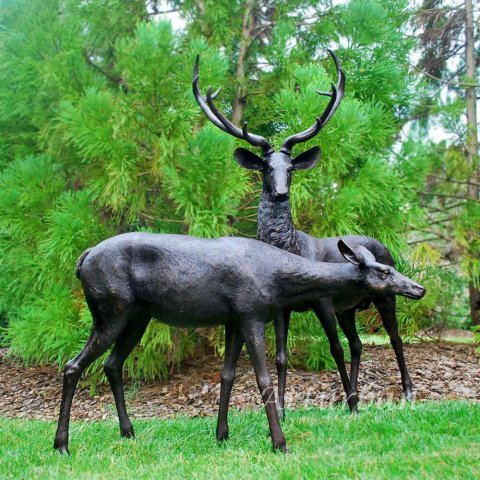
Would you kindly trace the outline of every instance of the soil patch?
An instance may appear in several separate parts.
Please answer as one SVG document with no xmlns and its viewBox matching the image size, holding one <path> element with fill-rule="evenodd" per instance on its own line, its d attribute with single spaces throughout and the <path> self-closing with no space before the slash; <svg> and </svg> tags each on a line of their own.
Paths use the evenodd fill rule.
<svg viewBox="0 0 480 480">
<path fill-rule="evenodd" d="M 200 361 L 190 361 L 183 366 L 181 373 L 173 374 L 169 380 L 135 384 L 127 381 L 126 392 L 128 410 L 132 418 L 169 417 L 179 414 L 194 416 L 217 415 L 220 373 L 222 368 L 222 361 L 214 357 L 208 357 Z M 420 343 L 405 346 L 407 363 L 414 385 L 417 400 L 433 400 L 462 399 L 480 401 L 480 371 L 478 357 L 472 344 Z M 62 375 L 56 368 L 51 366 L 26 367 L 16 363 L 11 359 L 0 355 L 0 416 L 46 419 L 57 419 L 61 395 Z M 361 402 L 388 401 L 398 401 L 402 399 L 400 377 L 393 350 L 384 346 L 365 346 L 359 379 L 359 393 Z M 314 372 L 290 368 L 287 380 L 286 407 L 325 406 L 343 401 L 343 392 L 337 372 Z M 77 389 L 72 410 L 72 419 L 99 419 L 117 415 L 108 385 L 102 385 L 95 396 L 91 398 L 89 389 L 82 385 Z M 237 375 L 231 400 L 231 406 L 238 409 L 261 408 L 262 404 L 250 362 L 242 355 L 237 368 Z M 272 368 L 272 378 L 276 377 Z"/>
</svg>

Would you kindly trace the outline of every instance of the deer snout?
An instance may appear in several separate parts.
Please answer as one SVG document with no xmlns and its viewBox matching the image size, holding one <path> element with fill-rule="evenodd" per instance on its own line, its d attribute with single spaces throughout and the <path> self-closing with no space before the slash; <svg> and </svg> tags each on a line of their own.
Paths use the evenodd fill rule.
<svg viewBox="0 0 480 480">
<path fill-rule="evenodd" d="M 409 290 L 406 294 L 406 296 L 415 299 L 420 299 L 425 295 L 426 291 L 426 289 L 419 284 L 415 283 L 412 282 L 410 286 L 409 285 Z"/>
<path fill-rule="evenodd" d="M 283 200 L 288 199 L 289 195 L 289 191 L 286 187 L 285 189 L 281 188 L 278 188 L 274 190 L 274 198 L 277 200 Z"/>
<path fill-rule="evenodd" d="M 419 298 L 421 298 L 425 295 L 426 291 L 426 289 L 420 285 L 418 284 L 414 286 L 414 290 L 418 292 Z"/>
</svg>

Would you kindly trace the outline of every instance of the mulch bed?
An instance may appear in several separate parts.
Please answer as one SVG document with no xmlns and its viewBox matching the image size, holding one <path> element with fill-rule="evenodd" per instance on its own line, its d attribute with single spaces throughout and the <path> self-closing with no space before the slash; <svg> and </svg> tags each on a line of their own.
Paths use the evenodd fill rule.
<svg viewBox="0 0 480 480">
<path fill-rule="evenodd" d="M 127 382 L 126 393 L 128 408 L 132 418 L 171 417 L 177 414 L 192 416 L 216 415 L 219 395 L 219 383 L 222 361 L 214 357 L 208 357 L 199 362 L 192 361 L 183 366 L 181 373 L 174 374 L 166 381 L 134 384 Z M 462 399 L 480 401 L 480 375 L 479 360 L 473 344 L 422 343 L 405 345 L 407 362 L 414 385 L 417 400 L 445 400 Z M 61 374 L 54 366 L 26 367 L 15 363 L 12 359 L 0 354 L 0 416 L 46 419 L 57 419 L 62 381 Z M 393 350 L 383 346 L 365 346 L 359 381 L 360 402 L 399 401 L 402 397 L 400 378 Z M 295 408 L 306 406 L 326 406 L 343 401 L 343 393 L 337 372 L 312 372 L 291 368 L 287 380 L 286 408 Z M 72 419 L 95 419 L 116 416 L 112 395 L 107 385 L 101 385 L 93 398 L 88 388 L 82 385 L 77 389 L 72 410 Z M 248 360 L 242 356 L 237 367 L 237 375 L 230 404 L 237 409 L 258 408 L 262 405 L 252 368 Z"/>
</svg>

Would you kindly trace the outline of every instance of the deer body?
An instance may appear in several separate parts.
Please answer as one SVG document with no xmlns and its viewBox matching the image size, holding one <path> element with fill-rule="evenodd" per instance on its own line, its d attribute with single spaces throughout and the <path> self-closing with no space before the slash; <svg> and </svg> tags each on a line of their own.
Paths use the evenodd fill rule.
<svg viewBox="0 0 480 480">
<path fill-rule="evenodd" d="M 206 239 L 181 235 L 138 233 L 129 233 L 110 238 L 89 251 L 81 266 L 80 276 L 86 297 L 91 303 L 118 302 L 131 305 L 136 312 L 142 312 L 171 326 L 192 328 L 221 325 L 249 315 L 261 315 L 266 321 L 285 308 L 300 309 L 308 308 L 310 303 L 320 297 L 333 295 L 339 292 L 354 292 L 361 285 L 361 277 L 357 267 L 349 263 L 331 264 L 308 261 L 268 245 L 247 238 L 227 237 L 216 239 Z"/>
<path fill-rule="evenodd" d="M 121 302 L 134 305 L 135 311 L 144 313 L 171 326 L 192 328 L 219 325 L 253 313 L 270 318 L 285 308 L 304 308 L 308 302 L 326 294 L 331 294 L 340 287 L 355 283 L 356 279 L 352 274 L 355 269 L 350 263 L 338 268 L 334 265 L 319 265 L 284 254 L 282 250 L 261 244 L 261 248 L 251 239 L 228 237 L 217 239 L 204 239 L 181 235 L 163 235 L 144 233 L 129 233 L 110 238 L 89 251 L 81 266 L 80 276 L 86 297 L 91 302 Z"/>
<path fill-rule="evenodd" d="M 228 437 L 227 411 L 235 373 L 235 364 L 245 342 L 255 370 L 257 381 L 266 409 L 274 449 L 286 450 L 286 444 L 278 419 L 272 382 L 267 369 L 264 330 L 266 322 L 277 317 L 280 311 L 309 309 L 319 297 L 364 290 L 421 296 L 424 289 L 392 269 L 392 279 L 379 281 L 379 263 L 367 264 L 371 255 L 366 251 L 353 252 L 343 241 L 338 244 L 344 254 L 350 257 L 351 263 L 339 264 L 314 262 L 253 239 L 229 237 L 214 240 L 186 236 L 143 233 L 129 233 L 110 238 L 84 253 L 80 258 L 77 270 L 93 320 L 92 332 L 82 352 L 66 365 L 59 420 L 54 446 L 64 453 L 68 453 L 68 435 L 70 411 L 74 392 L 81 373 L 113 344 L 112 352 L 105 362 L 105 370 L 115 398 L 122 436 L 133 437 L 133 428 L 126 412 L 122 379 L 122 369 L 125 360 L 141 337 L 152 317 L 169 325 L 179 327 L 192 327 L 224 325 L 226 333 L 225 366 L 222 374 L 217 439 L 222 440 Z"/>
</svg>

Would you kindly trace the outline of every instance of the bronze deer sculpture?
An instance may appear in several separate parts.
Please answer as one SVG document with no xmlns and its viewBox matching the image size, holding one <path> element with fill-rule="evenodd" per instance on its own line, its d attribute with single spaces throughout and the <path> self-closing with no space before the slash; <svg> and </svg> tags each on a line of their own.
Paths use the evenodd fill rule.
<svg viewBox="0 0 480 480">
<path fill-rule="evenodd" d="M 317 238 L 295 229 L 288 200 L 293 170 L 309 169 L 316 165 L 320 157 L 320 147 L 314 147 L 292 158 L 292 148 L 297 144 L 311 139 L 317 135 L 334 114 L 344 97 L 345 76 L 334 53 L 328 50 L 335 63 L 338 78 L 336 86 L 332 84 L 332 93 L 317 92 L 330 98 L 328 105 L 312 126 L 301 132 L 288 137 L 277 153 L 264 137 L 248 132 L 246 122 L 241 130 L 221 113 L 213 101 L 220 89 L 212 95 L 210 87 L 205 98 L 199 90 L 199 56 L 195 61 L 192 86 L 196 101 L 212 123 L 225 132 L 263 150 L 260 157 L 241 146 L 234 151 L 235 160 L 241 167 L 262 172 L 263 187 L 258 210 L 257 239 L 309 259 L 325 262 L 345 262 L 336 245 L 341 237 Z M 394 350 L 399 367 L 404 395 L 407 400 L 412 399 L 413 385 L 406 366 L 402 340 L 398 332 L 395 295 L 373 295 L 354 294 L 350 297 L 322 298 L 312 307 L 325 330 L 330 343 L 331 352 L 340 374 L 350 410 L 356 411 L 358 402 L 357 383 L 362 347 L 362 343 L 358 335 L 355 322 L 355 310 L 367 308 L 373 302 L 377 308 Z M 275 320 L 276 343 L 277 347 L 276 360 L 278 379 L 279 413 L 283 418 L 287 363 L 286 348 L 290 311 L 285 310 Z M 375 239 L 364 236 L 344 236 L 343 239 L 353 246 L 362 246 L 373 252 L 378 261 L 390 267 L 395 267 L 392 256 L 386 247 Z M 335 316 L 348 341 L 351 354 L 351 365 L 350 380 L 346 371 L 343 352 L 337 334 Z M 387 268 L 384 275 L 389 276 Z"/>
<path fill-rule="evenodd" d="M 132 437 L 134 432 L 126 411 L 122 379 L 122 369 L 125 360 L 142 337 L 152 317 L 177 328 L 225 325 L 226 349 L 221 385 L 217 440 L 228 439 L 228 405 L 235 374 L 235 365 L 245 342 L 254 367 L 258 386 L 266 409 L 273 447 L 286 453 L 287 447 L 276 410 L 274 389 L 267 367 L 265 347 L 265 324 L 280 312 L 307 308 L 321 296 L 347 296 L 351 292 L 356 295 L 359 289 L 373 295 L 383 292 L 421 298 L 425 292 L 422 287 L 388 266 L 379 264 L 368 250 L 362 247 L 351 248 L 340 239 L 338 247 L 349 263 L 322 263 L 309 260 L 256 240 L 233 237 L 205 239 L 182 235 L 127 233 L 110 238 L 83 253 L 77 263 L 77 276 L 81 281 L 87 303 L 93 318 L 92 331 L 82 351 L 65 366 L 61 405 L 54 447 L 62 453 L 68 453 L 69 423 L 72 400 L 80 375 L 113 344 L 113 348 L 105 363 L 105 371 L 115 399 L 122 436 Z M 389 276 L 383 275 L 387 268 Z"/>
</svg>

